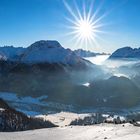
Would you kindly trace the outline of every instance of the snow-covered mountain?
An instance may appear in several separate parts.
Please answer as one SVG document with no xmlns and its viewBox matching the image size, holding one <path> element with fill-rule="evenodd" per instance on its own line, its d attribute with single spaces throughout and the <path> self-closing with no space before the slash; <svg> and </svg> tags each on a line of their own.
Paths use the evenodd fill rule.
<svg viewBox="0 0 140 140">
<path fill-rule="evenodd" d="M 42 40 L 34 43 L 33 44 L 26 48 L 19 47 L 17 48 L 12 46 L 8 46 L 0 47 L 0 60 L 10 61 L 14 62 L 18 61 L 19 64 L 23 64 L 21 63 L 28 64 L 49 64 L 53 65 L 60 64 L 71 66 L 82 67 L 80 66 L 85 67 L 90 64 L 91 64 L 89 61 L 85 60 L 80 56 L 79 56 L 73 51 L 72 50 L 63 48 L 58 41 Z"/>
<path fill-rule="evenodd" d="M 25 48 L 19 47 L 7 46 L 3 46 L 5 47 L 0 47 L 0 60 L 5 60 L 16 61 L 23 52 L 24 52 Z"/>
<path fill-rule="evenodd" d="M 79 56 L 82 57 L 92 57 L 96 56 L 96 53 L 89 51 L 88 51 L 81 49 L 76 49 L 78 50 L 74 50 L 74 53 Z"/>
<path fill-rule="evenodd" d="M 134 49 L 130 47 L 125 47 L 118 49 L 113 53 L 112 54 L 109 58 L 110 59 L 124 58 L 140 58 L 140 48 L 134 48 Z"/>
<path fill-rule="evenodd" d="M 39 69 L 47 71 L 47 70 L 52 71 L 56 71 L 56 72 L 60 71 L 63 72 L 68 70 L 68 69 L 73 71 L 74 70 L 86 70 L 90 68 L 96 68 L 96 66 L 87 60 L 86 60 L 81 57 L 76 55 L 72 50 L 63 48 L 58 41 L 41 40 L 34 43 L 28 47 L 26 48 L 17 48 L 10 46 L 12 47 L 1 47 L 0 50 L 0 60 L 1 60 L 5 60 L 4 65 L 4 67 L 2 61 L 2 65 L 0 71 L 1 72 L 5 73 L 5 71 L 13 70 L 16 71 L 25 71 L 30 69 L 32 71 L 31 69 L 37 67 L 35 66 L 40 67 Z M 36 69 L 33 70 L 37 71 Z"/>
<path fill-rule="evenodd" d="M 25 96 L 33 97 L 37 98 L 41 96 L 48 96 L 46 100 L 50 103 L 47 107 L 55 110 L 59 108 L 64 110 L 66 107 L 66 105 L 70 105 L 74 103 L 78 103 L 80 98 L 87 94 L 84 94 L 87 89 L 83 85 L 81 89 L 81 86 L 83 83 L 103 77 L 104 73 L 100 67 L 93 64 L 77 55 L 72 51 L 68 49 L 63 48 L 57 41 L 47 41 L 41 40 L 43 41 L 37 41 L 27 48 L 25 50 L 18 58 L 18 63 L 13 62 L 9 61 L 0 62 L 0 91 L 5 92 L 9 92 L 16 93 L 20 97 Z M 42 108 L 42 103 L 39 107 Z M 77 93 L 77 95 L 74 94 Z M 15 99 L 14 102 L 15 105 Z"/>
<path fill-rule="evenodd" d="M 55 41 L 48 41 L 42 40 L 34 43 L 26 49 L 26 50 L 23 54 L 22 53 L 21 62 L 26 63 L 33 63 L 31 64 L 38 63 L 46 63 L 44 62 L 51 63 L 58 63 L 74 65 L 80 63 L 85 63 L 85 60 L 84 60 L 80 57 L 75 54 L 74 52 L 69 49 L 65 49 L 61 46 L 59 42 Z"/>
<path fill-rule="evenodd" d="M 108 53 L 103 53 L 105 52 L 99 53 L 95 52 L 97 53 L 87 50 L 89 51 L 81 49 L 76 49 L 78 50 L 74 50 L 74 52 L 77 56 L 84 57 L 95 57 L 101 55 L 111 55 Z"/>
</svg>

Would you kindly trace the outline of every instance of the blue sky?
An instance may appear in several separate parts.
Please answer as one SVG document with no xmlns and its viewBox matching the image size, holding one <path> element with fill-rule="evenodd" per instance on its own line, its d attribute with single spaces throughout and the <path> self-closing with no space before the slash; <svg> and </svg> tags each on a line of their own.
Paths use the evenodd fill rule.
<svg viewBox="0 0 140 140">
<path fill-rule="evenodd" d="M 0 46 L 7 45 L 21 46 L 26 47 L 35 41 L 44 39 L 47 40 L 58 40 L 64 47 L 68 47 L 72 49 L 76 49 L 81 47 L 85 48 L 79 44 L 75 47 L 75 40 L 72 40 L 72 36 L 67 36 L 65 35 L 71 31 L 65 26 L 69 26 L 70 24 L 66 19 L 66 17 L 73 18 L 69 12 L 64 4 L 63 0 L 0 0 Z M 98 18 L 103 14 L 109 11 L 109 13 L 99 22 L 101 23 L 107 24 L 99 29 L 107 33 L 103 34 L 99 33 L 98 36 L 102 39 L 96 39 L 98 45 L 97 47 L 94 43 L 89 45 L 88 49 L 95 51 L 103 52 L 111 52 L 118 48 L 125 46 L 140 47 L 140 0 L 95 0 L 93 7 L 94 7 L 92 13 L 93 13 L 101 6 L 100 10 L 97 15 Z M 81 12 L 83 12 L 82 7 L 84 0 L 75 0 Z M 74 0 L 65 0 L 72 8 L 75 13 L 76 10 L 74 4 Z M 85 0 L 85 4 L 88 10 L 89 5 L 92 0 Z"/>
</svg>

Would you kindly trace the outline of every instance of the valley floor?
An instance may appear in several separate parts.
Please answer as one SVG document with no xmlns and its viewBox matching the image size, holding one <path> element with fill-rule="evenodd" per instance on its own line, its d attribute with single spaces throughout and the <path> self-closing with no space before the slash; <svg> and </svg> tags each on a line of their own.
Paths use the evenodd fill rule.
<svg viewBox="0 0 140 140">
<path fill-rule="evenodd" d="M 113 140 L 140 140 L 140 127 L 136 127 L 130 124 L 121 124 L 117 125 L 111 124 L 99 124 L 101 125 L 85 126 L 74 126 L 62 127 L 46 129 L 34 130 L 30 131 L 18 132 L 1 132 L 0 135 L 0 140 L 41 140 L 102 140 L 106 139 Z"/>
</svg>

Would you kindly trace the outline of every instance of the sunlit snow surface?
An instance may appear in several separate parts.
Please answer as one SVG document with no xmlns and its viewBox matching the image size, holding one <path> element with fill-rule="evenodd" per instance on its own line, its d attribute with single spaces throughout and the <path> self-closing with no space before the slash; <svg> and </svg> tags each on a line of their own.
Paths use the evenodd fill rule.
<svg viewBox="0 0 140 140">
<path fill-rule="evenodd" d="M 84 119 L 84 117 L 91 116 L 91 114 L 89 113 L 83 113 L 77 114 L 79 113 L 65 112 L 60 112 L 58 113 L 53 114 L 41 115 L 37 115 L 34 117 L 39 118 L 43 118 L 44 120 L 48 120 L 55 124 L 56 125 L 62 127 L 70 125 L 71 121 L 74 121 L 76 119 Z"/>
<path fill-rule="evenodd" d="M 20 132 L 16 132 L 12 133 L 12 132 L 5 133 L 1 132 L 0 135 L 0 140 L 102 140 L 106 139 L 113 140 L 140 140 L 140 128 L 138 127 L 133 126 L 129 124 L 123 124 L 125 125 L 119 124 L 121 125 L 107 124 L 99 124 L 101 125 L 85 126 L 73 126 L 57 128 L 43 129 L 30 131 Z"/>
</svg>

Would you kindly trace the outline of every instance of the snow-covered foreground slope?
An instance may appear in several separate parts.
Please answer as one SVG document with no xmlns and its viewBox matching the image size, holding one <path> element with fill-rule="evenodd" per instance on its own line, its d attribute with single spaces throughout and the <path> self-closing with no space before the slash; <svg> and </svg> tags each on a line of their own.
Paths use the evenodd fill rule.
<svg viewBox="0 0 140 140">
<path fill-rule="evenodd" d="M 0 140 L 39 140 L 37 139 L 46 140 L 69 140 L 102 140 L 106 139 L 113 140 L 139 140 L 140 138 L 140 129 L 139 127 L 135 127 L 129 124 L 120 125 L 106 124 L 99 124 L 101 125 L 87 126 L 78 126 L 62 127 L 56 128 L 44 129 L 29 131 L 22 132 L 6 133 L 1 132 L 0 135 Z"/>
</svg>

